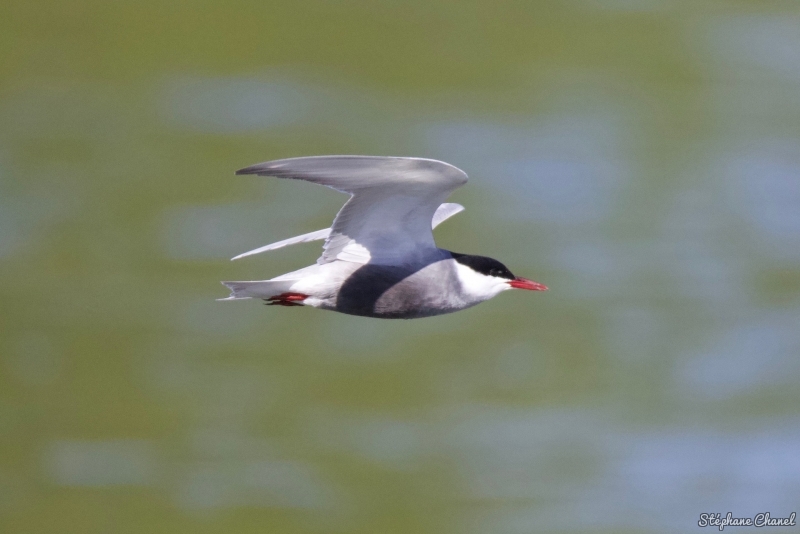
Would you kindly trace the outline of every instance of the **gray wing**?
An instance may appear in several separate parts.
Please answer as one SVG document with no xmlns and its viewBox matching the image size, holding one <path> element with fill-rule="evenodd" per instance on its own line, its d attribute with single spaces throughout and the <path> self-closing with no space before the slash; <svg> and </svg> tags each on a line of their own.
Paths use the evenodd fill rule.
<svg viewBox="0 0 800 534">
<path fill-rule="evenodd" d="M 238 255 L 232 258 L 231 261 L 258 254 L 265 252 L 282 248 L 290 245 L 318 240 L 327 239 L 331 232 L 330 228 L 320 230 L 286 239 L 257 248 Z"/>
<path fill-rule="evenodd" d="M 465 207 L 456 203 L 442 203 L 437 209 L 433 216 L 431 227 L 433 229 L 451 217 L 465 210 Z"/>
<path fill-rule="evenodd" d="M 440 161 L 418 158 L 359 156 L 318 156 L 278 160 L 259 164 L 240 170 L 235 174 L 253 174 L 303 180 L 327 186 L 351 194 L 350 198 L 336 216 L 318 264 L 339 260 L 363 263 L 398 263 L 412 261 L 436 248 L 431 230 L 434 213 L 453 190 L 467 182 L 467 175 L 458 168 Z"/>
<path fill-rule="evenodd" d="M 279 241 L 243 253 L 231 258 L 231 261 L 292 245 L 320 240 L 327 239 L 331 232 L 331 228 L 326 228 Z M 453 216 L 465 210 L 464 206 L 454 203 L 442 203 L 434 214 L 432 221 L 432 229 L 434 229 L 443 222 Z"/>
</svg>

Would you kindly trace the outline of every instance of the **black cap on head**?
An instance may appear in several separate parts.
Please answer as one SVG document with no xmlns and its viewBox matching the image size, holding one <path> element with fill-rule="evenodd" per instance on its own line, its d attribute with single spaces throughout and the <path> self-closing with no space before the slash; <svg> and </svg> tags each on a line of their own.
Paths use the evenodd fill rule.
<svg viewBox="0 0 800 534">
<path fill-rule="evenodd" d="M 498 261 L 488 257 L 473 255 L 462 254 L 451 252 L 452 257 L 459 263 L 468 267 L 477 272 L 488 276 L 492 276 L 512 280 L 516 278 L 505 265 Z"/>
</svg>

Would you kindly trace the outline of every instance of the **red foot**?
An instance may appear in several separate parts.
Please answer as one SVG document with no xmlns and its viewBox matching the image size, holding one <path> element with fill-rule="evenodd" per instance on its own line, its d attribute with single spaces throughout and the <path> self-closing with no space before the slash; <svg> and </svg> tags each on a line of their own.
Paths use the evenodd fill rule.
<svg viewBox="0 0 800 534">
<path fill-rule="evenodd" d="M 264 300 L 267 305 L 296 306 L 303 306 L 302 301 L 309 297 L 308 295 L 288 292 Z"/>
</svg>

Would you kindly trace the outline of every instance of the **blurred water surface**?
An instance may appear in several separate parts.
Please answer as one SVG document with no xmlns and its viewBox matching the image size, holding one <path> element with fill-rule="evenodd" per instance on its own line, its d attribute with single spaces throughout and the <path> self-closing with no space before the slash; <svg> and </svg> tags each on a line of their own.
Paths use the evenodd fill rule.
<svg viewBox="0 0 800 534">
<path fill-rule="evenodd" d="M 326 532 L 375 533 L 684 532 L 695 528 L 701 512 L 787 516 L 797 509 L 800 479 L 800 16 L 791 2 L 684 0 L 578 0 L 523 2 L 187 2 L 5 2 L 0 14 L 0 532 Z M 227 258 L 259 245 L 328 226 L 345 197 L 308 184 L 232 175 L 234 169 L 273 158 L 330 153 L 416 155 L 446 160 L 466 170 L 472 181 L 451 198 L 468 209 L 435 231 L 441 247 L 497 257 L 517 273 L 550 285 L 547 294 L 507 294 L 459 314 L 409 322 L 368 320 L 308 309 L 272 309 L 253 303 L 215 303 L 227 294 L 217 281 L 267 278 L 314 262 L 320 247 L 304 245 L 233 263 Z"/>
</svg>

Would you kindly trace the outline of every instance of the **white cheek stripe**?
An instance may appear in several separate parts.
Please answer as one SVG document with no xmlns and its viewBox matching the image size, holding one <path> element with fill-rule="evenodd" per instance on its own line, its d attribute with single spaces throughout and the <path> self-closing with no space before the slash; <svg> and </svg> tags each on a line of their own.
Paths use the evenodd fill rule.
<svg viewBox="0 0 800 534">
<path fill-rule="evenodd" d="M 468 267 L 456 262 L 458 276 L 462 286 L 465 295 L 468 299 L 481 301 L 486 300 L 495 296 L 501 292 L 510 288 L 506 280 L 496 277 L 484 275 L 475 271 Z"/>
</svg>

